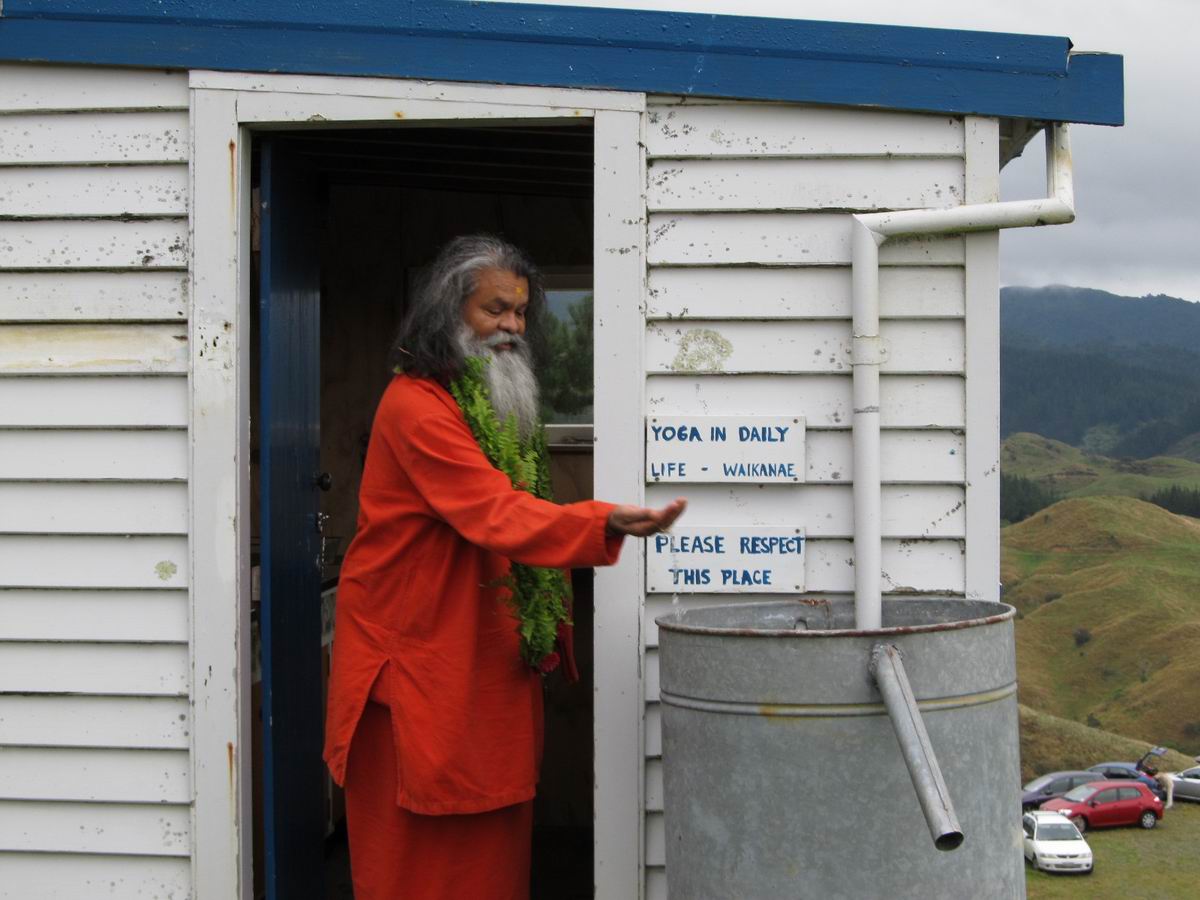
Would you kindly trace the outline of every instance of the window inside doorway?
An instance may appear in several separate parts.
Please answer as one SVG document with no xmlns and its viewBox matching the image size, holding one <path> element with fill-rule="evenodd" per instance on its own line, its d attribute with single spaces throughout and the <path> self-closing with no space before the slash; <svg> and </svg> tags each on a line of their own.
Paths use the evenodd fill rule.
<svg viewBox="0 0 1200 900">
<path fill-rule="evenodd" d="M 559 447 L 592 443 L 594 362 L 593 357 L 593 305 L 592 274 L 590 268 L 573 270 L 553 269 L 544 272 L 546 307 L 541 326 L 538 374 L 542 392 L 542 413 L 550 443 Z"/>
</svg>

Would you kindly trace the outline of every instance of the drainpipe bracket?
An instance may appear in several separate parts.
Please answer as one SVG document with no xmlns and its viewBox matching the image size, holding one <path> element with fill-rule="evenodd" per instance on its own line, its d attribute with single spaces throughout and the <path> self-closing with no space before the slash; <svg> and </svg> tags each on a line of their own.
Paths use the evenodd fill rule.
<svg viewBox="0 0 1200 900">
<path fill-rule="evenodd" d="M 880 365 L 888 359 L 888 350 L 886 344 L 879 335 L 872 336 L 853 336 L 850 348 L 851 363 L 855 366 L 862 365 Z"/>
</svg>

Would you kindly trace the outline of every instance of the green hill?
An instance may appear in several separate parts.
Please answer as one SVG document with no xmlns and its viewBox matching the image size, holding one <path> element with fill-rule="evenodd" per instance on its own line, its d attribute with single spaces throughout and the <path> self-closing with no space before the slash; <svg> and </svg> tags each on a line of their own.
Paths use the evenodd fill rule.
<svg viewBox="0 0 1200 900">
<path fill-rule="evenodd" d="M 1024 477 L 1035 481 L 1063 497 L 1103 495 L 1143 496 L 1174 485 L 1190 489 L 1200 489 L 1200 464 L 1187 459 L 1162 456 L 1144 460 L 1120 460 L 1090 453 L 1056 440 L 1027 432 L 1021 432 L 1009 436 L 1001 445 L 1000 464 L 1004 474 Z"/>
<path fill-rule="evenodd" d="M 1130 497 L 1095 496 L 1063 500 L 1002 531 L 1002 579 L 1005 599 L 1020 611 L 1016 634 L 1021 702 L 1036 710 L 1139 739 L 1170 745 L 1191 755 L 1200 752 L 1200 708 L 1193 699 L 1200 690 L 1200 528 L 1200 522 Z"/>
</svg>

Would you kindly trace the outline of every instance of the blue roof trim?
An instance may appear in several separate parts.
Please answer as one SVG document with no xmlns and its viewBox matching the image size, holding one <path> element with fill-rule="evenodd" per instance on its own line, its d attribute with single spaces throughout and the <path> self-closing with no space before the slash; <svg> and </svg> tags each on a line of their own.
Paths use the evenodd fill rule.
<svg viewBox="0 0 1200 900">
<path fill-rule="evenodd" d="M 5 0 L 0 18 L 0 59 L 94 64 L 401 77 L 624 90 L 990 115 L 1114 125 L 1123 124 L 1123 62 L 1119 55 L 1071 54 L 1067 38 L 743 17 L 443 0 L 358 0 L 352 3 L 317 3 L 292 0 Z"/>
</svg>

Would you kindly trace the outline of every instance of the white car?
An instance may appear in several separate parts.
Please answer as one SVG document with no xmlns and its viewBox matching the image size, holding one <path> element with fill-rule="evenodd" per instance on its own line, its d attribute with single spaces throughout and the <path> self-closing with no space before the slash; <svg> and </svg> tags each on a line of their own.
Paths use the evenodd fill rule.
<svg viewBox="0 0 1200 900">
<path fill-rule="evenodd" d="M 1022 815 L 1024 857 L 1036 869 L 1049 872 L 1081 872 L 1090 874 L 1093 870 L 1093 855 L 1091 849 L 1075 825 L 1059 813 L 1047 811 L 1034 811 Z"/>
</svg>

